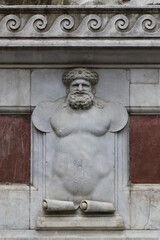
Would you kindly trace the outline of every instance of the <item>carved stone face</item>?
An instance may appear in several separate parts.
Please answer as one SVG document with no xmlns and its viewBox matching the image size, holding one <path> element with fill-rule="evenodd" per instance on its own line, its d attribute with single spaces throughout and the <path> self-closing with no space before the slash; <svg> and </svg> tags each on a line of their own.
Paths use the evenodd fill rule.
<svg viewBox="0 0 160 240">
<path fill-rule="evenodd" d="M 93 101 L 94 97 L 92 84 L 90 82 L 83 79 L 77 79 L 73 81 L 72 81 L 68 88 L 68 101 L 70 106 L 74 109 L 88 109 L 93 105 Z"/>
</svg>

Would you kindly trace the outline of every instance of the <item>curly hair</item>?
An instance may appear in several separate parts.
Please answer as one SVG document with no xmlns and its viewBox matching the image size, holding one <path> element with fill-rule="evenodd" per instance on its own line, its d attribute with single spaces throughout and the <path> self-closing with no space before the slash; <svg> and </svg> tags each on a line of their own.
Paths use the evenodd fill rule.
<svg viewBox="0 0 160 240">
<path fill-rule="evenodd" d="M 67 71 L 63 74 L 62 80 L 64 84 L 64 85 L 69 86 L 70 83 L 74 80 L 79 79 L 83 79 L 88 81 L 91 82 L 92 85 L 94 85 L 98 83 L 98 74 L 94 71 L 89 69 L 83 68 L 77 68 Z"/>
</svg>

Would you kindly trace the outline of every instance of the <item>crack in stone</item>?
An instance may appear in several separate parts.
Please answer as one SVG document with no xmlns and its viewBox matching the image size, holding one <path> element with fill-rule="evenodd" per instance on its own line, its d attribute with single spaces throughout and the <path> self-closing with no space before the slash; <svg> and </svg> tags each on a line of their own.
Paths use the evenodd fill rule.
<svg viewBox="0 0 160 240">
<path fill-rule="evenodd" d="M 147 220 L 144 226 L 144 229 L 146 229 L 151 225 L 150 222 L 151 209 L 152 203 L 151 205 L 152 198 L 154 194 L 154 192 L 151 192 L 149 195 L 148 209 L 147 218 Z"/>
</svg>

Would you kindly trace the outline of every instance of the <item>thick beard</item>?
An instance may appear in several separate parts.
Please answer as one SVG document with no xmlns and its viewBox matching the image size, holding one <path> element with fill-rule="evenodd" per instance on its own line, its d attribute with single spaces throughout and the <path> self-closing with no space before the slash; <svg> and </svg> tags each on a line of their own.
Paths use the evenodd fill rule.
<svg viewBox="0 0 160 240">
<path fill-rule="evenodd" d="M 68 96 L 68 101 L 71 108 L 76 109 L 81 109 L 86 110 L 84 109 L 89 109 L 93 104 L 94 95 L 90 92 L 82 93 L 81 94 L 73 92 L 74 93 L 69 93 Z"/>
</svg>

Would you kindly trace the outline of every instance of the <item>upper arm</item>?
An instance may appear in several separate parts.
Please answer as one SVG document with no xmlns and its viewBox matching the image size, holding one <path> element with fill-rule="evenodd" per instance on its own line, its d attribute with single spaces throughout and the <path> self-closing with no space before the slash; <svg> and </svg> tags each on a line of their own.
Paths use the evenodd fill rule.
<svg viewBox="0 0 160 240">
<path fill-rule="evenodd" d="M 126 125 L 128 121 L 128 114 L 126 109 L 122 105 L 118 103 L 114 103 L 110 102 L 109 105 L 109 113 L 108 113 L 110 117 L 110 127 L 108 131 L 111 132 L 117 132 L 123 129 Z"/>
<path fill-rule="evenodd" d="M 35 127 L 39 130 L 43 132 L 52 132 L 53 130 L 50 123 L 50 119 L 53 113 L 54 105 L 54 103 L 52 102 L 43 102 L 36 106 L 36 107 L 33 112 L 32 117 L 32 121 Z"/>
</svg>

